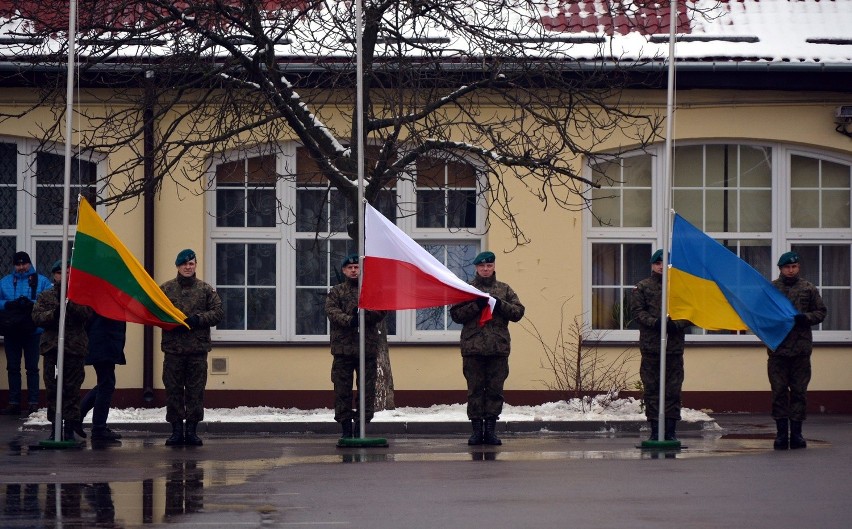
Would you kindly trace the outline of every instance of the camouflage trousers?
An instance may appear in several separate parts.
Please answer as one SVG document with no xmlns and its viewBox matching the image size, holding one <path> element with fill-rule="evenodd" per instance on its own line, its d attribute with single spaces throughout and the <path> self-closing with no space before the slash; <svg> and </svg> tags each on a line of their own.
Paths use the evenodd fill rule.
<svg viewBox="0 0 852 529">
<path fill-rule="evenodd" d="M 811 366 L 810 355 L 799 355 L 795 356 L 768 356 L 768 376 L 772 392 L 771 411 L 773 419 L 788 419 L 796 421 L 802 421 L 806 419 L 807 398 L 807 390 L 811 376 Z"/>
<path fill-rule="evenodd" d="M 164 358 L 162 378 L 166 394 L 166 421 L 172 423 L 184 420 L 191 422 L 199 422 L 203 420 L 204 414 L 203 398 L 207 380 L 207 353 L 194 355 L 165 354 Z"/>
<path fill-rule="evenodd" d="M 463 373 L 467 383 L 467 415 L 469 419 L 498 419 L 502 411 L 504 401 L 503 388 L 509 373 L 508 356 L 493 356 L 473 355 L 462 357 L 463 363 Z"/>
<path fill-rule="evenodd" d="M 85 358 L 78 356 L 63 356 L 62 404 L 62 411 L 61 416 L 64 421 L 81 421 L 80 410 L 80 404 L 81 400 L 80 391 L 85 378 Z M 58 380 L 56 376 L 57 370 L 57 355 L 44 355 L 43 372 L 43 379 L 46 390 L 47 406 L 47 416 L 50 423 L 55 421 Z"/>
<path fill-rule="evenodd" d="M 682 354 L 666 354 L 666 370 L 664 416 L 667 419 L 681 420 L 681 394 L 684 377 L 684 362 Z M 660 367 L 660 361 L 657 355 L 646 355 L 642 354 L 640 365 L 640 378 L 643 385 L 643 399 L 646 417 L 649 421 L 658 419 L 659 415 Z"/>
<path fill-rule="evenodd" d="M 334 401 L 335 421 L 340 422 L 351 419 L 358 420 L 359 414 L 353 404 L 353 382 L 357 383 L 360 392 L 361 386 L 361 378 L 358 371 L 360 361 L 358 355 L 334 355 L 331 371 L 331 380 L 333 384 L 335 397 Z M 365 393 L 365 421 L 369 422 L 373 417 L 375 409 L 377 370 L 377 357 L 365 357 L 366 376 Z"/>
</svg>

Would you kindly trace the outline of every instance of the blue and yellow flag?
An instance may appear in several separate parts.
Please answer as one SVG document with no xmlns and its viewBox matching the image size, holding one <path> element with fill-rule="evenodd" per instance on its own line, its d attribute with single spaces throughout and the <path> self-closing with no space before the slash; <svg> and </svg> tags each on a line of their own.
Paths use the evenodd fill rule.
<svg viewBox="0 0 852 529">
<path fill-rule="evenodd" d="M 676 214 L 673 226 L 671 256 L 668 286 L 669 291 L 668 311 L 671 318 L 688 320 L 698 326 L 708 330 L 749 330 L 761 339 L 768 348 L 775 350 L 793 327 L 796 311 L 791 302 L 757 271 L 726 248 Z"/>
</svg>

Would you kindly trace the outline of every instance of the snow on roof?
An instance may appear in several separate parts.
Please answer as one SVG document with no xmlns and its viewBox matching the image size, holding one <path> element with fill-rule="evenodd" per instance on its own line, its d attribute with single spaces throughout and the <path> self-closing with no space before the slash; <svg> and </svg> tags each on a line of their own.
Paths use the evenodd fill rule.
<svg viewBox="0 0 852 529">
<path fill-rule="evenodd" d="M 713 62 L 813 63 L 852 65 L 852 0 L 686 0 L 678 3 L 677 45 L 674 51 L 680 61 Z M 522 0 L 518 0 L 498 16 L 518 32 L 511 39 L 521 34 L 530 54 L 584 60 L 661 60 L 668 56 L 669 2 L 664 0 L 544 0 L 531 8 Z M 302 35 L 293 34 L 293 39 L 276 47 L 276 55 L 294 57 L 314 55 L 320 57 L 339 56 L 355 42 L 341 43 L 340 34 L 331 35 L 322 18 L 306 22 Z M 435 27 L 430 34 L 418 36 L 434 41 L 429 47 L 443 48 L 445 58 L 476 53 L 477 48 L 463 37 Z M 128 46 L 115 56 L 155 55 L 169 52 L 169 44 L 148 46 Z M 0 20 L 0 56 L 9 57 L 23 49 L 18 46 L 11 48 L 2 41 L 16 29 Z M 477 10 L 477 1 L 471 1 L 466 7 L 471 20 L 483 18 L 497 20 L 493 12 Z M 326 15 L 331 18 L 348 14 L 340 4 L 330 3 Z M 305 36 L 313 37 L 314 45 L 306 44 Z M 410 53 L 420 53 L 413 46 Z"/>
</svg>

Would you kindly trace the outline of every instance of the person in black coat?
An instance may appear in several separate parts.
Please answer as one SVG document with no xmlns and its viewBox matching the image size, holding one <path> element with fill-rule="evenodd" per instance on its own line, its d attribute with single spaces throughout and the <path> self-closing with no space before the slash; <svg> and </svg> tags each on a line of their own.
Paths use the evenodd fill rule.
<svg viewBox="0 0 852 529">
<path fill-rule="evenodd" d="M 124 350 L 126 331 L 126 322 L 114 320 L 96 314 L 89 323 L 87 330 L 89 341 L 88 354 L 85 361 L 86 365 L 92 365 L 96 371 L 97 383 L 83 398 L 81 402 L 81 417 L 85 417 L 89 411 L 93 410 L 91 438 L 92 442 L 118 442 L 121 436 L 107 427 L 107 420 L 116 383 L 115 368 L 116 364 L 126 365 Z"/>
</svg>

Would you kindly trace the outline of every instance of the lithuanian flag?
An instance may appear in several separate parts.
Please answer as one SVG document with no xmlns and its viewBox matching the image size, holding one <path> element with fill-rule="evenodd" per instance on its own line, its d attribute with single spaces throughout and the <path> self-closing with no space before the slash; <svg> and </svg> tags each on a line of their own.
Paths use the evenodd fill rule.
<svg viewBox="0 0 852 529">
<path fill-rule="evenodd" d="M 81 198 L 77 228 L 68 281 L 67 298 L 73 302 L 90 307 L 101 316 L 117 320 L 156 326 L 166 329 L 172 329 L 182 324 L 186 317 L 167 297 L 159 286 L 97 214 L 85 198 Z"/>
</svg>

